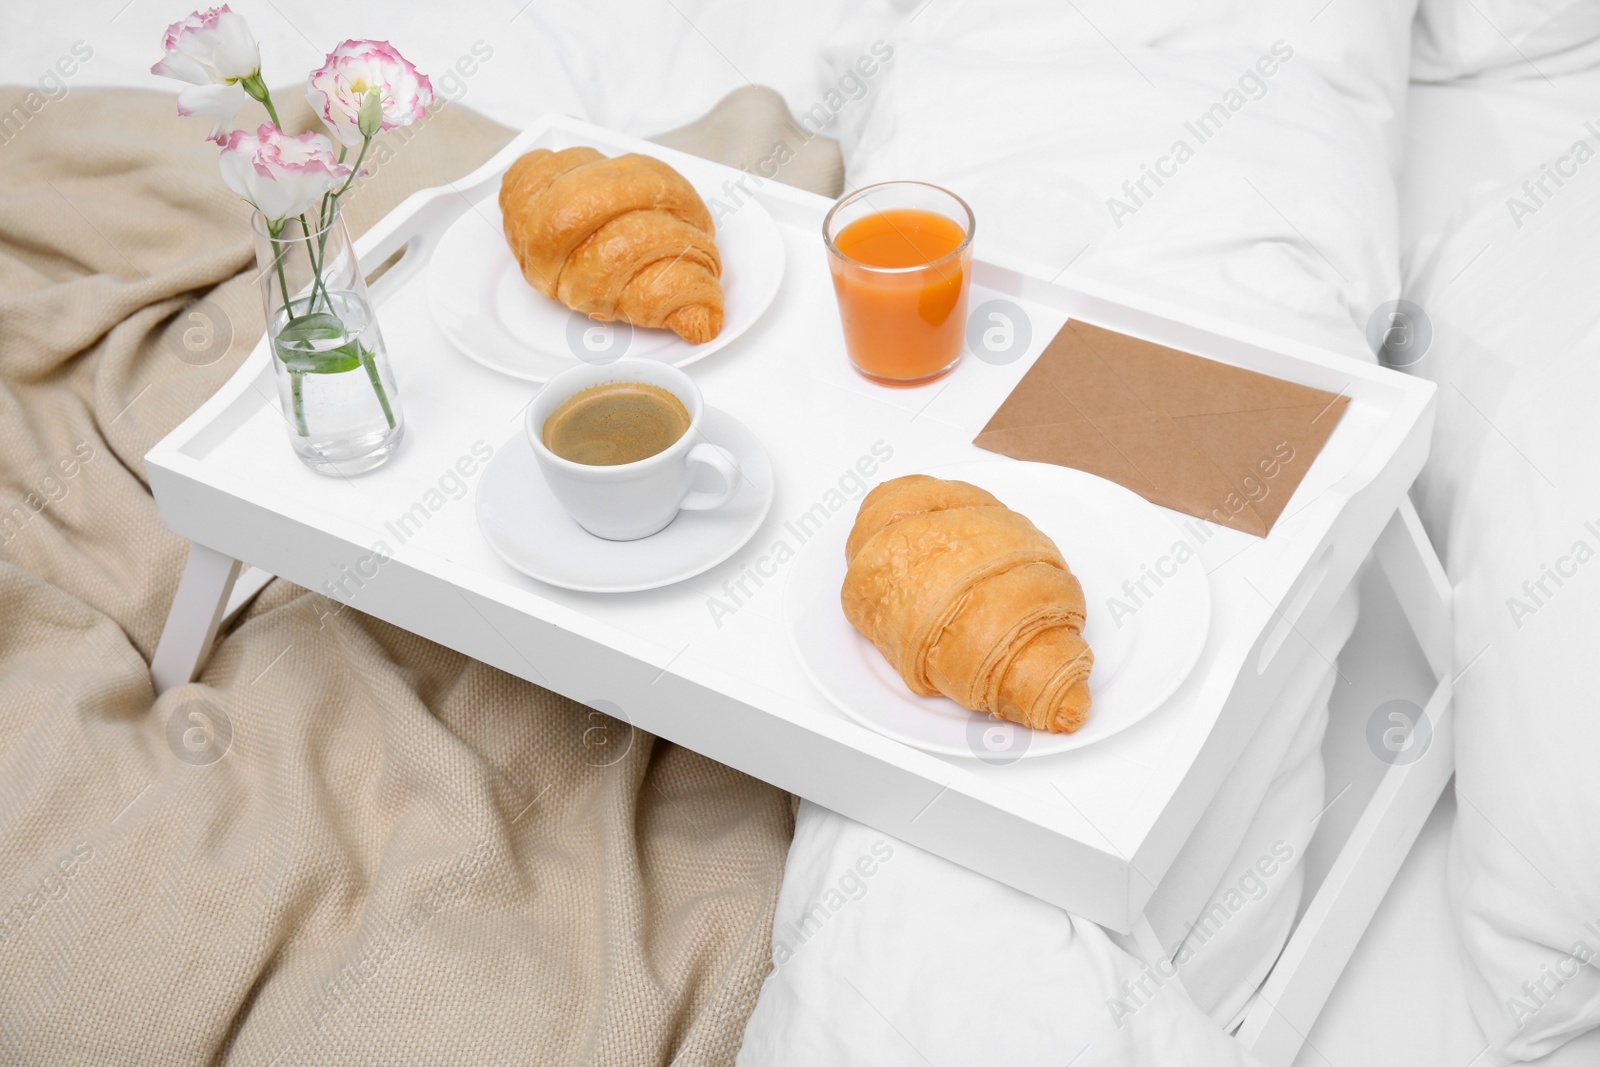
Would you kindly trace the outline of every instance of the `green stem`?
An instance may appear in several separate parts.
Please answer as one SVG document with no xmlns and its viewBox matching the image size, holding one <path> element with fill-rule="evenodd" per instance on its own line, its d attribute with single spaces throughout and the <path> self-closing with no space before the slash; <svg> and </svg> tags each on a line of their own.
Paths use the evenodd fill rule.
<svg viewBox="0 0 1600 1067">
<path fill-rule="evenodd" d="M 306 245 L 313 276 L 308 311 L 315 311 L 317 294 L 320 289 L 326 308 L 331 312 L 333 308 L 322 271 L 326 258 L 325 246 L 326 230 L 321 234 L 315 253 L 310 238 L 311 232 L 305 215 L 303 212 L 298 218 L 302 226 L 302 231 L 307 237 Z"/>
<path fill-rule="evenodd" d="M 319 231 L 326 228 L 329 223 L 329 212 L 336 199 L 335 195 L 331 190 L 324 194 L 321 200 L 319 210 Z M 342 165 L 347 157 L 348 146 L 341 144 L 338 150 L 337 161 Z"/>
<path fill-rule="evenodd" d="M 372 141 L 372 137 L 364 137 L 360 152 L 355 163 L 351 168 L 350 173 L 345 182 L 333 196 L 333 200 L 337 201 L 350 187 L 358 173 Z"/>
<path fill-rule="evenodd" d="M 268 226 L 286 319 L 285 325 L 294 318 L 283 262 L 283 248 L 278 236 L 283 228 L 281 222 L 275 226 L 269 222 Z M 289 370 L 291 381 L 292 409 L 297 431 L 301 437 L 309 436 L 303 405 L 302 376 L 300 372 Z M 276 352 L 277 345 L 274 337 L 274 358 L 282 359 Z"/>
<path fill-rule="evenodd" d="M 286 316 L 286 323 L 294 318 L 283 264 L 284 252 L 283 245 L 278 239 L 282 226 L 281 222 L 275 227 L 269 222 L 270 243 L 273 249 L 274 263 L 278 277 L 281 295 Z"/>
<path fill-rule="evenodd" d="M 349 190 L 370 146 L 372 137 L 364 137 L 360 151 L 348 177 L 338 190 L 324 195 L 318 210 L 319 225 L 317 241 L 309 240 L 311 232 L 305 213 L 298 216 L 303 232 L 307 238 L 307 251 L 313 274 L 309 311 L 315 309 L 319 290 L 329 313 L 333 312 L 332 302 L 323 273 L 323 266 L 326 261 L 326 245 L 341 197 Z M 360 359 L 390 429 L 394 429 L 397 423 L 373 353 L 357 342 Z M 298 433 L 302 436 L 309 436 L 303 406 L 303 373 L 290 369 L 293 412 Z M 277 238 L 282 224 L 272 232 L 280 285 L 284 291 L 285 310 L 289 320 L 293 318 L 282 262 L 282 255 Z M 340 156 L 341 163 L 346 151 L 341 147 Z M 271 110 L 270 102 L 264 99 L 263 103 Z M 247 84 L 247 92 L 256 95 Z"/>
<path fill-rule="evenodd" d="M 249 96 L 263 104 L 274 126 L 283 128 L 270 96 L 270 92 L 258 72 L 240 80 L 239 83 Z"/>
<path fill-rule="evenodd" d="M 304 412 L 303 384 L 304 373 L 290 368 L 289 372 L 291 383 L 292 408 L 298 435 L 302 437 L 308 437 L 309 433 Z"/>
<path fill-rule="evenodd" d="M 381 382 L 380 376 L 372 353 L 363 346 L 359 346 L 361 361 L 366 370 L 367 375 L 377 397 L 390 429 L 394 428 L 396 424 L 386 392 Z"/>
<path fill-rule="evenodd" d="M 339 200 L 349 188 L 360 168 L 371 142 L 372 137 L 364 137 L 361 149 L 348 177 L 338 191 L 324 196 L 319 214 L 320 229 L 319 250 L 325 261 L 325 245 L 332 226 L 332 216 L 336 213 Z M 345 150 L 342 146 L 339 160 L 342 162 Z"/>
</svg>

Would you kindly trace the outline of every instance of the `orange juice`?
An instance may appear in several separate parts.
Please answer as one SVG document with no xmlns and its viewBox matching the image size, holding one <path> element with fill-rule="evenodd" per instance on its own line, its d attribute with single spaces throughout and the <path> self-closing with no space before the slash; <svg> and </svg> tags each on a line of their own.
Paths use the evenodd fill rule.
<svg viewBox="0 0 1600 1067">
<path fill-rule="evenodd" d="M 890 207 L 861 215 L 833 234 L 830 261 L 848 354 L 858 369 L 872 379 L 897 384 L 925 381 L 953 367 L 963 348 L 971 251 L 966 228 L 943 213 L 912 207 Z"/>
</svg>

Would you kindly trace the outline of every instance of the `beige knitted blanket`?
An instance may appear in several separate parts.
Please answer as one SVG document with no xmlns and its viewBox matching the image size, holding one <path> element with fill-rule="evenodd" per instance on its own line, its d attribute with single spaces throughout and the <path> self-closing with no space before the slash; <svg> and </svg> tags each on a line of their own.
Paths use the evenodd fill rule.
<svg viewBox="0 0 1600 1067">
<path fill-rule="evenodd" d="M 198 682 L 154 699 L 148 668 L 187 548 L 164 529 L 143 477 L 143 453 L 228 379 L 263 331 L 245 208 L 222 184 L 200 121 L 177 118 L 170 94 L 86 89 L 34 110 L 24 90 L 0 90 L 0 115 L 25 113 L 0 142 L 0 1064 L 730 1063 L 768 963 L 770 921 L 793 821 L 787 796 L 726 767 L 608 720 L 627 754 L 597 761 L 584 736 L 598 721 L 587 708 L 278 580 L 223 637 Z M 465 174 L 506 142 L 512 132 L 449 103 L 385 157 L 347 205 L 358 234 L 414 190 Z M 746 89 L 670 142 L 736 163 L 769 153 L 783 114 L 772 93 Z M 818 138 L 785 176 L 825 191 L 838 187 L 837 148 Z M 227 336 L 183 337 L 198 299 L 221 314 Z"/>
</svg>

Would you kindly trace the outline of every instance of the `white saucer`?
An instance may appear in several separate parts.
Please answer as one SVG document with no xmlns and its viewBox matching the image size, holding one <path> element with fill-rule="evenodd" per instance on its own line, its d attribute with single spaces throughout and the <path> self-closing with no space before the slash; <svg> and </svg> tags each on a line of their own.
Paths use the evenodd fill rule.
<svg viewBox="0 0 1600 1067">
<path fill-rule="evenodd" d="M 583 530 L 566 512 L 548 488 L 524 433 L 519 431 L 497 451 L 479 480 L 475 508 L 480 528 L 491 547 L 511 567 L 548 584 L 583 592 L 631 592 L 667 586 L 700 574 L 728 558 L 752 537 L 769 512 L 774 496 L 774 473 L 763 445 L 745 425 L 727 413 L 707 405 L 704 412 L 703 437 L 733 453 L 743 477 L 737 495 L 723 507 L 705 511 L 682 511 L 666 529 L 646 538 L 623 542 L 604 540 Z M 696 483 L 695 487 L 714 491 L 717 485 Z"/>
<path fill-rule="evenodd" d="M 785 270 L 786 254 L 782 235 L 763 205 L 747 199 L 718 220 L 715 241 L 723 263 L 724 323 L 717 337 L 700 345 L 691 344 L 670 331 L 594 321 L 537 292 L 525 279 L 504 238 L 498 200 L 499 181 L 491 181 L 473 197 L 472 206 L 454 221 L 439 240 L 427 266 L 426 287 L 430 309 L 443 334 L 466 356 L 492 369 L 520 379 L 542 382 L 581 362 L 609 363 L 622 356 L 658 359 L 678 367 L 700 360 L 734 341 L 756 323 L 775 298 Z M 687 167 L 685 175 L 709 203 L 718 190 L 704 185 L 709 179 Z"/>
<path fill-rule="evenodd" d="M 783 610 L 792 647 L 810 679 L 837 707 L 867 727 L 923 750 L 1001 763 L 1083 747 L 1127 729 L 1163 705 L 1190 674 L 1204 647 L 1211 619 L 1210 581 L 1198 556 L 1173 564 L 1175 545 L 1198 548 L 1167 512 L 1122 486 L 1082 471 L 1046 464 L 997 459 L 924 470 L 931 476 L 967 481 L 988 490 L 1052 538 L 1083 586 L 1088 610 L 1084 636 L 1095 656 L 1089 682 L 1092 702 L 1087 721 L 1074 733 L 1047 733 L 969 711 L 945 697 L 914 695 L 873 645 L 850 625 L 839 604 L 846 568 L 844 545 L 853 522 L 832 523 L 802 548 L 790 571 Z M 1138 596 L 1138 607 L 1122 583 L 1144 579 L 1147 596 Z M 1150 569 L 1172 571 L 1156 587 Z M 1112 597 L 1131 610 L 1116 610 Z"/>
</svg>

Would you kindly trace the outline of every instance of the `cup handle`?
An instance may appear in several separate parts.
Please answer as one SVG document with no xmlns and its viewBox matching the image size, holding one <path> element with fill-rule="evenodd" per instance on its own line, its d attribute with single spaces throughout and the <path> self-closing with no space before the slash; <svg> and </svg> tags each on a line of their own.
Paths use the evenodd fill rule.
<svg viewBox="0 0 1600 1067">
<path fill-rule="evenodd" d="M 689 465 L 700 464 L 710 467 L 718 473 L 724 484 L 719 491 L 690 490 L 679 505 L 682 510 L 710 510 L 726 504 L 737 492 L 742 476 L 734 456 L 728 450 L 706 443 L 700 443 L 693 446 L 687 454 L 686 461 Z"/>
</svg>

